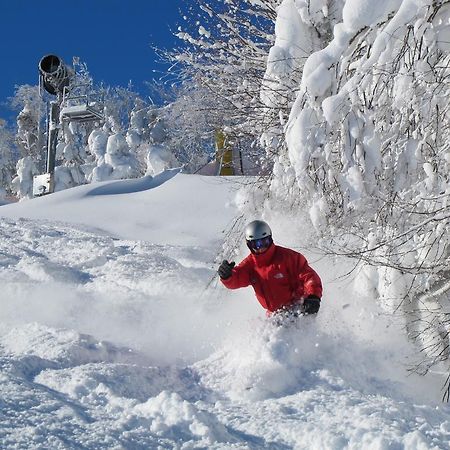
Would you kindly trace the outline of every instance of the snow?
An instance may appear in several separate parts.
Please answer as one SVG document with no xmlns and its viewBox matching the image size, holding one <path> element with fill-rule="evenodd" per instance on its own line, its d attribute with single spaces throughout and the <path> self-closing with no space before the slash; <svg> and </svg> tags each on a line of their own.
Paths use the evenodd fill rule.
<svg viewBox="0 0 450 450">
<path fill-rule="evenodd" d="M 343 20 L 347 29 L 353 31 L 357 31 L 367 26 L 375 25 L 387 19 L 388 14 L 398 10 L 399 6 L 402 4 L 402 0 L 379 0 L 375 2 L 372 0 L 347 0 L 343 8 Z"/>
<path fill-rule="evenodd" d="M 302 249 L 324 279 L 325 291 L 322 309 L 316 318 L 307 318 L 289 326 L 277 326 L 264 316 L 250 289 L 227 291 L 216 281 L 215 269 L 222 256 L 222 241 L 238 213 L 236 195 L 245 178 L 208 177 L 183 174 L 170 169 L 153 177 L 91 184 L 15 204 L 1 206 L 0 257 L 1 302 L 0 319 L 1 440 L 3 448 L 201 448 L 224 449 L 294 448 L 299 449 L 447 449 L 450 438 L 450 407 L 439 402 L 443 377 L 435 374 L 424 378 L 407 373 L 418 356 L 403 336 L 402 325 L 377 307 L 368 291 L 350 295 L 351 278 L 342 276 L 350 269 L 345 261 L 321 259 Z M 296 248 L 303 246 L 306 233 L 289 233 L 295 226 L 288 217 L 277 216 L 270 219 L 276 242 Z M 239 257 L 245 256 L 245 245 L 238 247 Z"/>
<path fill-rule="evenodd" d="M 94 159 L 85 177 L 94 183 L 36 199 L 0 205 L 0 303 L 0 436 L 2 448 L 259 449 L 450 449 L 450 407 L 440 401 L 448 366 L 438 364 L 423 378 L 412 370 L 425 361 L 404 333 L 415 334 L 419 326 L 398 312 L 410 279 L 394 267 L 356 266 L 343 258 L 319 256 L 311 250 L 311 231 L 300 214 L 270 210 L 274 202 L 263 189 L 255 194 L 251 205 L 242 185 L 253 180 L 242 177 L 210 177 L 181 174 L 173 157 L 161 144 L 166 129 L 161 121 L 151 130 L 153 145 L 144 144 L 142 135 L 148 110 L 132 111 L 133 129 L 125 135 L 95 129 L 87 140 Z M 400 194 L 410 180 L 420 180 L 420 200 L 448 191 L 438 159 L 428 160 L 422 148 L 426 139 L 414 128 L 405 141 L 395 141 L 395 153 L 391 162 L 383 149 L 393 134 L 404 134 L 397 121 L 380 131 L 378 111 L 387 99 L 379 99 L 373 67 L 390 67 L 393 58 L 403 61 L 399 48 L 407 33 L 430 50 L 449 51 L 448 7 L 439 8 L 431 20 L 424 20 L 430 0 L 285 0 L 278 3 L 274 46 L 269 50 L 261 94 L 263 105 L 278 109 L 287 144 L 286 155 L 275 162 L 272 195 L 293 197 L 296 183 L 307 201 L 301 203 L 315 230 L 328 230 L 335 225 L 336 208 L 320 190 L 339 184 L 343 212 L 377 213 L 365 199 L 385 193 L 377 180 L 383 180 Z M 277 243 L 302 251 L 323 279 L 325 291 L 320 314 L 281 326 L 265 316 L 250 290 L 226 291 L 217 280 L 216 268 L 221 258 L 240 259 L 247 253 L 240 232 L 242 211 L 256 211 L 263 203 Z M 429 70 L 429 61 L 400 66 L 393 79 L 389 111 L 417 110 L 418 83 Z M 439 223 L 432 231 L 414 236 L 404 256 L 421 265 L 440 256 L 436 236 L 445 237 L 445 225 Z M 29 194 L 34 168 L 30 161 L 22 159 L 14 185 L 16 190 Z M 439 341 L 427 316 L 423 319 L 431 328 L 422 331 L 423 347 L 448 355 L 443 338 Z M 58 186 L 70 186 L 76 174 L 71 167 L 59 167 L 57 175 Z M 436 316 L 448 314 L 428 293 L 418 301 Z M 374 225 L 367 234 L 367 249 L 377 249 L 380 229 Z M 70 139 L 57 150 L 76 159 L 78 150 Z M 374 106 L 361 108 L 361 95 L 375 89 Z M 432 96 L 430 111 L 446 96 L 438 91 Z M 198 24 L 200 40 L 211 38 L 210 31 Z M 136 178 L 147 155 L 146 177 Z M 407 114 L 404 121 L 427 118 Z M 383 178 L 386 165 L 394 175 Z M 262 6 L 265 2 L 250 0 L 250 4 Z M 276 135 L 269 129 L 266 140 Z M 139 147 L 140 161 L 133 157 Z"/>
<path fill-rule="evenodd" d="M 172 152 L 171 152 L 162 145 L 156 144 L 150 146 L 147 157 L 147 173 L 151 175 L 157 174 L 169 168 L 179 166 L 179 164 Z"/>
<path fill-rule="evenodd" d="M 356 286 L 361 293 L 360 282 L 388 314 L 404 315 L 404 332 L 412 337 L 431 336 L 421 348 L 430 364 L 447 359 L 446 366 L 435 370 L 448 372 L 448 293 L 430 297 L 427 303 L 419 299 L 424 292 L 438 290 L 448 277 L 448 214 L 438 216 L 435 212 L 447 209 L 448 179 L 447 137 L 441 133 L 446 127 L 440 124 L 449 117 L 441 113 L 449 104 L 442 81 L 447 75 L 448 46 L 446 42 L 450 12 L 448 5 L 424 0 L 337 0 L 329 3 L 330 8 L 320 17 L 319 2 L 284 0 L 279 11 L 290 6 L 289 15 L 278 13 L 273 52 L 283 43 L 281 56 L 291 54 L 304 40 L 300 30 L 313 24 L 316 38 L 309 54 L 297 60 L 293 71 L 279 61 L 277 66 L 268 59 L 266 79 L 276 79 L 277 86 L 292 86 L 291 90 L 272 92 L 269 104 L 289 112 L 289 119 L 269 134 L 284 133 L 286 147 L 271 145 L 269 140 L 262 141 L 277 155 L 270 187 L 271 198 L 265 204 L 275 206 L 282 215 L 289 209 L 296 210 L 298 221 L 303 221 L 305 213 L 318 235 L 315 242 L 328 253 L 349 254 L 359 265 L 368 264 L 357 276 Z M 438 152 L 429 152 L 430 138 L 434 147 L 443 150 Z M 423 44 L 423 53 L 415 51 L 417 41 Z M 423 123 L 433 124 L 430 129 L 423 129 Z M 280 39 L 288 33 L 289 39 Z"/>
<path fill-rule="evenodd" d="M 313 45 L 310 27 L 301 20 L 297 8 L 298 6 L 294 0 L 284 0 L 279 7 L 277 13 L 277 18 L 275 26 L 276 39 L 268 54 L 266 71 L 261 91 L 261 99 L 264 104 L 269 107 L 273 107 L 277 105 L 279 98 L 278 92 L 289 77 L 298 67 L 313 49 Z M 306 9 L 304 4 L 301 9 Z M 296 44 L 301 41 L 301 45 Z"/>
</svg>

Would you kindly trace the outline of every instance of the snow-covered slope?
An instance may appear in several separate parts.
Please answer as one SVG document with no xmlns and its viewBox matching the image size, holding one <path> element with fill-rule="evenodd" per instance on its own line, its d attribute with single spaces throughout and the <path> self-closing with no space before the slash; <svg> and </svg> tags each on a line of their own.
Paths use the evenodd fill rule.
<svg viewBox="0 0 450 450">
<path fill-rule="evenodd" d="M 115 448 L 138 449 L 168 448 L 305 449 L 448 449 L 450 438 L 450 408 L 439 403 L 440 378 L 407 377 L 407 367 L 414 362 L 413 349 L 403 340 L 400 325 L 381 314 L 369 296 L 349 297 L 349 278 L 338 278 L 348 270 L 343 261 L 315 260 L 314 255 L 305 252 L 326 283 L 323 307 L 317 318 L 306 318 L 292 327 L 278 327 L 268 321 L 249 290 L 227 291 L 216 282 L 215 269 L 224 234 L 238 213 L 234 198 L 242 179 L 193 176 L 168 171 L 156 177 L 83 186 L 38 199 L 0 207 L 2 225 L 0 233 L 0 393 L 0 437 L 3 448 Z M 298 248 L 305 242 L 286 231 L 294 227 L 287 217 L 272 218 L 275 241 Z"/>
</svg>

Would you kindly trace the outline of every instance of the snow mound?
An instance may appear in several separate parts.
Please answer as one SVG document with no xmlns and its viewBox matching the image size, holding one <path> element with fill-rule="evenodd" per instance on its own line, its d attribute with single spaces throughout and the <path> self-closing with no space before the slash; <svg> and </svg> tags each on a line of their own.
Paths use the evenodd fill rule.
<svg viewBox="0 0 450 450">
<path fill-rule="evenodd" d="M 94 189 L 88 191 L 85 195 L 89 196 L 94 195 L 120 195 L 134 193 L 156 188 L 173 177 L 182 170 L 180 169 L 168 169 L 162 172 L 161 172 L 154 176 L 147 175 L 139 179 L 128 179 L 101 183 L 101 185 L 93 188 Z"/>
<path fill-rule="evenodd" d="M 15 219 L 25 218 L 42 220 L 48 223 L 62 222 L 66 225 L 71 224 L 80 228 L 116 238 L 147 241 L 153 244 L 168 245 L 194 246 L 217 250 L 224 232 L 233 222 L 237 214 L 237 207 L 235 203 L 235 193 L 238 188 L 249 181 L 241 177 L 211 177 L 178 173 L 180 169 L 169 169 L 153 177 L 145 177 L 141 179 L 109 181 L 80 186 L 50 195 L 0 207 L 0 216 Z"/>
<path fill-rule="evenodd" d="M 142 404 L 136 405 L 131 412 L 130 422 L 138 421 L 142 426 L 150 428 L 149 430 L 159 436 L 173 440 L 189 441 L 193 438 L 197 441 L 196 444 L 200 446 L 208 446 L 214 443 L 216 444 L 221 442 L 230 443 L 236 440 L 229 433 L 224 425 L 220 423 L 214 415 L 206 411 L 202 411 L 194 405 L 186 401 L 177 394 L 164 391 L 157 396 Z"/>
<path fill-rule="evenodd" d="M 89 362 L 123 362 L 136 360 L 136 357 L 130 349 L 120 348 L 104 341 L 99 341 L 88 335 L 78 333 L 73 330 L 51 328 L 35 323 L 32 323 L 13 328 L 0 337 L 0 344 L 6 353 L 16 358 L 34 357 L 38 359 L 45 359 L 61 366 L 69 366 L 75 364 L 85 364 Z"/>
</svg>

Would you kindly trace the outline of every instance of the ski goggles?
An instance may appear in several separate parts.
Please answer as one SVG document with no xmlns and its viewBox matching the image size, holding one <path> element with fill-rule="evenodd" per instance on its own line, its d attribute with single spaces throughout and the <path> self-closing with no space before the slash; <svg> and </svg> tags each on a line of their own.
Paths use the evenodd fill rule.
<svg viewBox="0 0 450 450">
<path fill-rule="evenodd" d="M 259 239 L 251 240 L 247 241 L 247 245 L 251 251 L 258 250 L 263 250 L 269 248 L 273 241 L 271 236 L 269 236 Z"/>
</svg>

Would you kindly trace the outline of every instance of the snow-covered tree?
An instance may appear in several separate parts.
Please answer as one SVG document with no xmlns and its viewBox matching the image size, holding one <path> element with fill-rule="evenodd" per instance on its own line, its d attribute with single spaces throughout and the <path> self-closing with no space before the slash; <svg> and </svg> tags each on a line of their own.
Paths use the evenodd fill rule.
<svg viewBox="0 0 450 450">
<path fill-rule="evenodd" d="M 105 164 L 111 167 L 111 173 L 109 177 L 111 179 L 135 178 L 139 176 L 139 165 L 136 157 L 130 152 L 130 148 L 125 138 L 122 134 L 117 133 L 108 137 L 105 156 Z"/>
<path fill-rule="evenodd" d="M 187 24 L 179 29 L 177 35 L 184 44 L 182 48 L 169 55 L 183 80 L 188 80 L 188 85 L 203 93 L 208 100 L 207 110 L 209 123 L 215 123 L 215 128 L 225 130 L 229 136 L 234 135 L 237 141 L 240 137 L 258 142 L 261 134 L 271 126 L 274 118 L 267 110 L 260 97 L 261 87 L 263 82 L 269 48 L 273 43 L 276 8 L 282 0 L 231 0 L 224 2 L 217 0 L 200 0 L 198 9 L 191 9 L 185 18 Z M 199 101 L 197 109 L 202 110 L 204 102 Z M 195 98 L 189 90 L 190 97 Z"/>
<path fill-rule="evenodd" d="M 13 149 L 13 143 L 14 139 L 12 131 L 8 130 L 4 120 L 0 119 L 0 199 L 4 198 L 8 192 L 11 192 L 11 183 L 14 172 Z"/>
<path fill-rule="evenodd" d="M 309 210 L 312 224 L 324 238 L 322 245 L 327 251 L 355 257 L 365 265 L 360 274 L 376 291 L 384 308 L 405 312 L 409 330 L 421 339 L 432 364 L 447 359 L 449 346 L 448 317 L 441 308 L 448 299 L 448 278 L 450 265 L 449 232 L 450 227 L 448 78 L 450 55 L 450 5 L 445 1 L 422 2 L 406 0 L 379 2 L 364 0 L 333 2 L 342 14 L 335 13 L 331 23 L 337 19 L 329 44 L 316 50 L 312 44 L 305 52 L 314 51 L 295 69 L 285 62 L 275 65 L 269 60 L 267 77 L 287 85 L 301 73 L 301 78 L 295 89 L 296 97 L 285 128 L 286 150 L 276 162 L 271 190 L 278 203 L 286 197 L 286 184 L 296 192 L 288 200 Z M 284 0 L 277 21 L 277 39 L 270 53 L 282 60 L 298 51 L 300 46 L 312 43 L 305 34 L 305 5 L 323 4 L 322 13 L 329 11 L 331 2 L 311 2 Z M 266 101 L 283 103 L 284 99 L 269 95 L 263 90 Z"/>
<path fill-rule="evenodd" d="M 129 126 L 126 135 L 126 139 L 131 151 L 137 158 L 141 172 L 148 172 L 148 157 L 150 149 L 153 145 L 162 145 L 166 137 L 166 132 L 163 119 L 161 117 L 159 109 L 155 106 L 146 104 L 141 100 L 136 102 L 135 106 L 131 112 Z"/>
<path fill-rule="evenodd" d="M 43 137 L 41 130 L 41 123 L 45 114 L 45 104 L 39 94 L 39 89 L 37 86 L 23 85 L 17 87 L 14 96 L 10 99 L 11 107 L 20 111 L 17 117 L 17 128 L 16 143 L 22 156 L 31 156 L 40 166 L 44 162 L 42 147 L 44 146 Z"/>
<path fill-rule="evenodd" d="M 186 81 L 182 85 L 174 87 L 171 100 L 158 111 L 159 121 L 156 131 L 158 135 L 154 137 L 154 142 L 158 144 L 164 143 L 165 146 L 183 166 L 186 172 L 195 172 L 210 160 L 212 156 L 215 130 L 220 127 L 220 123 L 216 123 L 215 116 L 210 114 L 210 110 L 214 107 L 215 100 L 209 90 L 190 81 Z"/>
<path fill-rule="evenodd" d="M 62 190 L 86 183 L 95 165 L 93 156 L 87 153 L 88 148 L 86 135 L 95 125 L 88 123 L 81 123 L 71 122 L 69 123 L 64 123 L 62 129 L 63 131 L 59 137 L 59 142 L 57 146 L 56 160 L 58 164 L 55 170 L 55 191 Z"/>
<path fill-rule="evenodd" d="M 262 138 L 266 148 L 271 148 L 275 151 L 284 145 L 282 131 L 296 97 L 298 88 L 301 82 L 305 62 L 311 54 L 322 49 L 329 44 L 333 37 L 332 32 L 333 26 L 341 20 L 343 0 L 284 0 L 277 9 L 277 16 L 275 26 L 275 41 L 268 54 L 266 67 L 261 88 L 261 98 L 265 115 L 272 118 L 269 122 L 270 126 L 264 132 Z"/>
<path fill-rule="evenodd" d="M 102 181 L 107 180 L 112 171 L 110 167 L 105 163 L 105 158 L 107 143 L 109 135 L 105 130 L 101 129 L 93 130 L 88 139 L 89 150 L 94 159 L 94 164 L 91 172 L 88 178 L 88 181 Z"/>
<path fill-rule="evenodd" d="M 105 126 L 113 133 L 125 133 L 128 127 L 129 127 L 132 113 L 143 104 L 143 101 L 138 93 L 136 93 L 130 84 L 127 88 L 119 87 L 107 87 L 103 89 L 105 106 L 104 110 L 105 114 Z"/>
<path fill-rule="evenodd" d="M 17 174 L 12 181 L 11 184 L 12 191 L 21 199 L 25 199 L 32 198 L 33 194 L 33 180 L 34 176 L 39 174 L 39 171 L 34 160 L 31 156 L 27 156 L 22 158 L 17 162 L 16 169 Z"/>
</svg>

